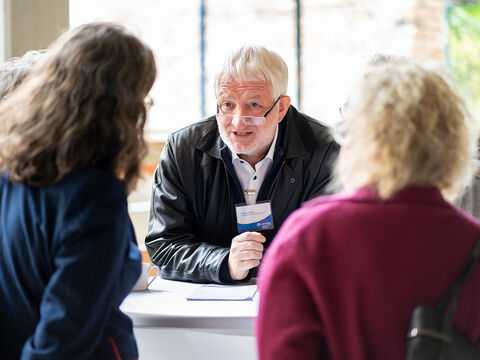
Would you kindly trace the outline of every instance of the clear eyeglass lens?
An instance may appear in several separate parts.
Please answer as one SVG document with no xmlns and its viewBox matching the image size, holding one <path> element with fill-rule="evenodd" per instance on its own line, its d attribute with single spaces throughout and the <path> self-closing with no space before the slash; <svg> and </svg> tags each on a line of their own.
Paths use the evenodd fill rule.
<svg viewBox="0 0 480 360">
<path fill-rule="evenodd" d="M 257 117 L 262 117 L 265 111 L 263 107 L 249 107 L 247 112 Z M 219 110 L 220 110 L 222 114 L 231 115 L 235 115 L 236 111 L 235 107 L 231 107 L 219 106 Z"/>
<path fill-rule="evenodd" d="M 256 125 L 254 126 L 263 125 L 265 122 L 265 117 L 245 116 L 236 115 L 222 114 L 217 114 L 217 120 L 223 123 L 224 124 L 236 123 L 240 121 L 246 125 Z"/>
</svg>

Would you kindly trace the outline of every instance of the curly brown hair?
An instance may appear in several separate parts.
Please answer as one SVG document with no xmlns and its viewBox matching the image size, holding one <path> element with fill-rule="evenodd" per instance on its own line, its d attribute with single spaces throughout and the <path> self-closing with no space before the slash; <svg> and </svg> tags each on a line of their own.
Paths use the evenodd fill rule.
<svg viewBox="0 0 480 360">
<path fill-rule="evenodd" d="M 24 182 L 36 186 L 53 184 L 74 171 L 86 166 L 94 166 L 113 173 L 124 185 L 128 193 L 134 188 L 139 177 L 141 162 L 146 152 L 143 130 L 146 118 L 145 98 L 154 83 L 156 72 L 155 60 L 151 49 L 120 25 L 108 23 L 90 23 L 71 30 L 59 38 L 45 58 L 34 67 L 27 78 L 0 106 L 0 171 L 8 172 L 11 181 Z"/>
</svg>

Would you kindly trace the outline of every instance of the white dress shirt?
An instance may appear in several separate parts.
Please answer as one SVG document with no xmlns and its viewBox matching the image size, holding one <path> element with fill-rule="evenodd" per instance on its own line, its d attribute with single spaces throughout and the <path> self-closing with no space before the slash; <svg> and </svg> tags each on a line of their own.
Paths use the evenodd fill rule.
<svg viewBox="0 0 480 360">
<path fill-rule="evenodd" d="M 235 152 L 231 151 L 232 155 L 232 162 L 237 176 L 244 192 L 246 203 L 249 205 L 255 204 L 257 199 L 258 193 L 265 178 L 272 165 L 276 142 L 278 134 L 278 124 L 277 127 L 276 132 L 272 143 L 266 155 L 262 160 L 255 164 L 255 169 L 246 161 L 241 159 Z"/>
</svg>

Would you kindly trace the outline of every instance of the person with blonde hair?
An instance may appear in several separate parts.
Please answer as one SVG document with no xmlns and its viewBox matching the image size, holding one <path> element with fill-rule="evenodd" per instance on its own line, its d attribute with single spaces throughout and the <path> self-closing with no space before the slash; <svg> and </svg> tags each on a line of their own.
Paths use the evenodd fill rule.
<svg viewBox="0 0 480 360">
<path fill-rule="evenodd" d="M 137 359 L 138 353 L 130 319 L 119 310 L 119 305 L 132 288 L 140 274 L 141 258 L 127 210 L 127 194 L 133 190 L 140 175 L 140 163 L 146 151 L 143 133 L 146 116 L 144 101 L 155 79 L 156 69 L 152 50 L 122 26 L 106 23 L 91 23 L 75 28 L 59 38 L 50 51 L 33 68 L 27 77 L 0 105 L 0 284 L 0 354 L 3 359 Z"/>
<path fill-rule="evenodd" d="M 216 114 L 170 135 L 154 175 L 149 228 L 145 243 L 152 261 L 161 268 L 160 275 L 167 279 L 197 282 L 231 283 L 237 281 L 247 281 L 256 275 L 256 269 L 262 258 L 263 252 L 286 217 L 304 201 L 325 193 L 331 176 L 332 164 L 338 153 L 338 146 L 332 138 L 328 127 L 300 112 L 290 105 L 290 98 L 287 94 L 288 72 L 286 64 L 278 54 L 261 46 L 246 45 L 235 50 L 226 60 L 215 79 Z"/>
<path fill-rule="evenodd" d="M 405 60 L 394 60 L 370 66 L 354 90 L 345 113 L 346 127 L 336 171 L 344 190 L 340 193 L 313 200 L 290 216 L 279 231 L 263 261 L 258 280 L 260 295 L 259 314 L 256 325 L 259 359 L 344 359 L 355 360 L 406 359 L 406 338 L 412 311 L 417 305 L 436 306 L 463 268 L 480 233 L 480 223 L 448 202 L 464 184 L 474 157 L 474 141 L 468 126 L 468 113 L 463 101 L 439 72 L 423 65 Z M 474 344 L 480 342 L 480 265 L 477 265 L 462 287 L 454 320 L 455 328 L 468 336 Z"/>
</svg>

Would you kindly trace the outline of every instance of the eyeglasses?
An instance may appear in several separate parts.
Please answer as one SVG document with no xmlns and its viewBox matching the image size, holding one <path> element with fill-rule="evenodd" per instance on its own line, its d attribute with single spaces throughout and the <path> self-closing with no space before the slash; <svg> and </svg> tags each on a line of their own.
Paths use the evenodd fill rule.
<svg viewBox="0 0 480 360">
<path fill-rule="evenodd" d="M 216 117 L 218 121 L 225 125 L 231 124 L 234 120 L 241 121 L 246 125 L 254 125 L 256 126 L 265 124 L 266 118 L 273 109 L 277 104 L 281 97 L 278 97 L 277 99 L 270 109 L 262 116 L 248 116 L 229 114 L 224 114 L 219 112 L 219 107 L 217 104 L 217 110 Z"/>
</svg>

